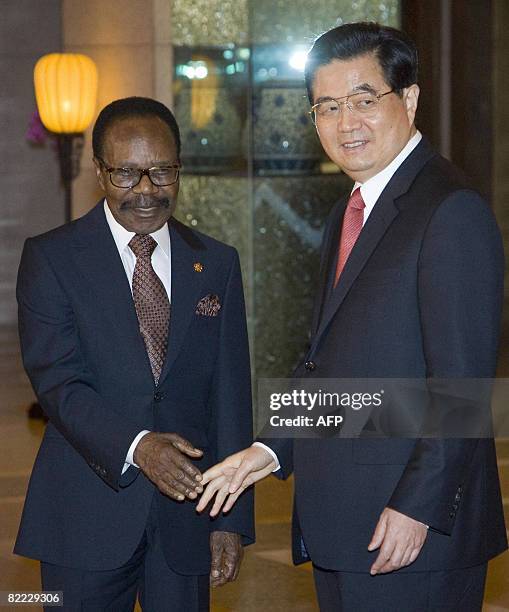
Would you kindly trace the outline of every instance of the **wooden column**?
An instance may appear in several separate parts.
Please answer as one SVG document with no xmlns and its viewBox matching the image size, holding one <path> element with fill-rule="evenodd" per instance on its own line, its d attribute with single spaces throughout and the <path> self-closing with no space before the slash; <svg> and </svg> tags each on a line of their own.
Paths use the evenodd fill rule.
<svg viewBox="0 0 509 612">
<path fill-rule="evenodd" d="M 493 171 L 493 104 L 492 85 L 493 11 L 492 0 L 402 0 L 402 27 L 416 42 L 420 56 L 419 79 L 421 94 L 417 119 L 417 125 L 440 151 L 465 171 L 479 190 L 489 199 L 492 193 Z"/>
</svg>

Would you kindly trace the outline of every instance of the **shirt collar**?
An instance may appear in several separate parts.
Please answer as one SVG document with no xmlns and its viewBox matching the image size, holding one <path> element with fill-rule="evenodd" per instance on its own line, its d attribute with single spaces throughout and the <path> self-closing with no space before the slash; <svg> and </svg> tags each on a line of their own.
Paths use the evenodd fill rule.
<svg viewBox="0 0 509 612">
<path fill-rule="evenodd" d="M 127 248 L 130 241 L 135 234 L 134 232 L 131 232 L 126 229 L 116 220 L 111 212 L 106 200 L 104 198 L 104 208 L 106 219 L 116 244 L 118 250 L 120 254 Z M 170 251 L 170 239 L 168 225 L 166 222 L 162 227 L 155 232 L 150 234 L 161 248 L 167 257 L 169 257 Z"/>
<path fill-rule="evenodd" d="M 417 130 L 415 134 L 409 140 L 405 146 L 397 156 L 381 171 L 363 183 L 355 182 L 352 192 L 360 186 L 362 195 L 366 208 L 366 212 L 370 212 L 376 203 L 380 195 L 392 177 L 403 162 L 410 154 L 420 142 L 422 138 L 422 134 Z"/>
</svg>

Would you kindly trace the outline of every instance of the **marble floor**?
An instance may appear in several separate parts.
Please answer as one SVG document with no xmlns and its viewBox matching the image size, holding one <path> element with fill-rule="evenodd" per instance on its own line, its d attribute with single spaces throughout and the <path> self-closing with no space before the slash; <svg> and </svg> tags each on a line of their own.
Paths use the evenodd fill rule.
<svg viewBox="0 0 509 612">
<path fill-rule="evenodd" d="M 315 600 L 310 564 L 296 568 L 291 565 L 289 543 L 292 482 L 282 483 L 272 478 L 259 485 L 257 492 L 257 544 L 247 548 L 240 577 L 237 582 L 212 592 L 212 612 L 247 612 L 268 608 L 273 612 L 310 612 L 318 610 Z M 28 382 L 22 370 L 15 331 L 11 329 L 0 329 L 0 485 L 0 590 L 39 590 L 38 563 L 15 556 L 11 552 L 32 463 L 38 448 L 43 428 L 42 423 L 26 419 L 26 407 L 34 399 Z M 505 553 L 490 564 L 484 612 L 509 611 L 509 553 Z M 507 522 L 509 526 L 509 440 L 499 441 L 500 470 L 504 489 Z"/>
</svg>

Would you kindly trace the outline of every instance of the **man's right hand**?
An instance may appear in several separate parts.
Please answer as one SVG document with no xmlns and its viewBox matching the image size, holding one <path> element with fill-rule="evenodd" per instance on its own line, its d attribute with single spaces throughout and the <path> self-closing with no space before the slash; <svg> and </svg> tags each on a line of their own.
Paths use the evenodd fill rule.
<svg viewBox="0 0 509 612">
<path fill-rule="evenodd" d="M 271 474 L 277 466 L 271 454 L 259 446 L 252 446 L 228 457 L 220 463 L 208 469 L 203 476 L 202 484 L 209 483 L 196 508 L 198 512 L 203 511 L 211 499 L 216 495 L 214 504 L 209 514 L 213 517 L 218 514 L 228 496 L 223 512 L 230 510 L 243 491 L 249 486 Z"/>
<path fill-rule="evenodd" d="M 204 490 L 201 484 L 202 476 L 200 472 L 184 455 L 197 459 L 203 455 L 202 451 L 194 447 L 185 439 L 174 433 L 161 433 L 151 432 L 142 437 L 136 447 L 133 457 L 135 462 L 143 472 L 158 488 L 162 493 L 175 500 L 182 501 L 186 498 L 195 499 Z"/>
</svg>

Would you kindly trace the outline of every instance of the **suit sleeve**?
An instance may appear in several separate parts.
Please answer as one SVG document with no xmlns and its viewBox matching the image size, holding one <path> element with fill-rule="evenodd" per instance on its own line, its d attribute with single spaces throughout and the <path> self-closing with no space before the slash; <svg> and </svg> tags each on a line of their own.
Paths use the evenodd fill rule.
<svg viewBox="0 0 509 612">
<path fill-rule="evenodd" d="M 209 401 L 211 408 L 211 419 L 209 427 L 209 436 L 216 444 L 216 460 L 219 461 L 251 445 L 253 437 L 251 379 L 249 349 L 242 281 L 238 254 L 234 250 L 221 313 L 221 324 L 218 353 Z M 255 541 L 254 520 L 254 492 L 252 487 L 243 493 L 229 513 L 211 520 L 211 531 L 226 531 L 241 534 L 245 546 Z"/>
<path fill-rule="evenodd" d="M 437 209 L 429 224 L 420 254 L 418 286 L 423 345 L 428 379 L 491 378 L 495 375 L 503 296 L 504 259 L 501 237 L 493 216 L 485 202 L 474 191 L 457 191 L 445 199 Z M 472 459 L 480 440 L 473 438 L 427 438 L 418 441 L 408 464 L 389 502 L 388 506 L 416 519 L 445 534 L 451 534 L 460 498 L 467 481 Z"/>
<path fill-rule="evenodd" d="M 140 430 L 139 425 L 131 423 L 104 404 L 96 388 L 94 377 L 86 364 L 80 349 L 80 338 L 71 304 L 57 277 L 38 239 L 28 239 L 25 244 L 18 273 L 17 292 L 19 329 L 23 363 L 38 399 L 50 421 L 70 444 L 79 452 L 99 477 L 116 490 L 127 483 L 121 478 L 122 470 L 129 447 Z"/>
</svg>

